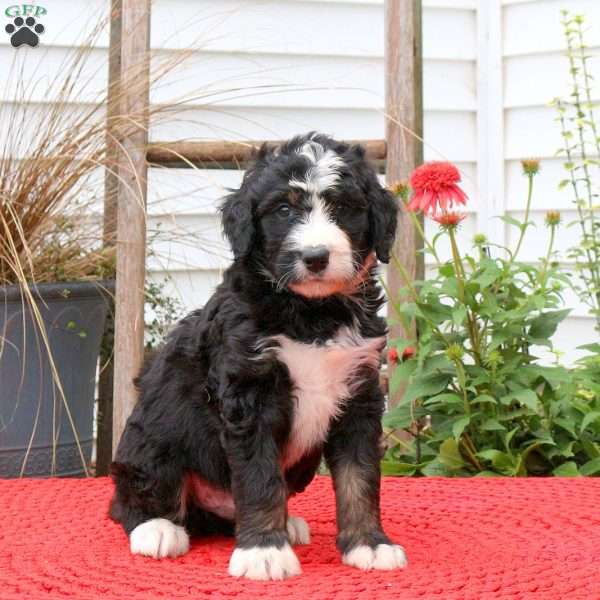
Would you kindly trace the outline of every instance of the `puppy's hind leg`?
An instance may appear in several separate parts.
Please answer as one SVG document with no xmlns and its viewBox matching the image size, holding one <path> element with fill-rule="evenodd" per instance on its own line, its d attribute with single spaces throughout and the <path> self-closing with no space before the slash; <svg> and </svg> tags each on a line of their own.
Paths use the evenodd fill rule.
<svg viewBox="0 0 600 600">
<path fill-rule="evenodd" d="M 181 509 L 181 480 L 177 482 L 175 477 L 162 477 L 160 471 L 156 470 L 150 475 L 140 469 L 124 463 L 113 463 L 111 468 L 113 478 L 116 484 L 116 492 L 111 503 L 110 516 L 121 524 L 130 537 L 130 552 L 156 558 L 175 557 L 186 553 L 189 548 L 189 536 L 182 524 L 183 516 Z"/>
</svg>

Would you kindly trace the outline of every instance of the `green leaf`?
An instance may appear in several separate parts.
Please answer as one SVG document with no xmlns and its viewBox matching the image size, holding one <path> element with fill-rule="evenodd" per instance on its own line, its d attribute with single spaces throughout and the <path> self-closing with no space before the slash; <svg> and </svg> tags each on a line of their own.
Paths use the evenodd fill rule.
<svg viewBox="0 0 600 600">
<path fill-rule="evenodd" d="M 575 430 L 575 424 L 567 419 L 561 417 L 554 419 L 554 424 L 560 427 L 569 433 L 574 437 L 577 437 L 577 434 Z"/>
<path fill-rule="evenodd" d="M 436 458 L 430 461 L 425 467 L 421 468 L 421 473 L 426 476 L 447 476 L 452 474 L 449 470 L 440 460 Z"/>
<path fill-rule="evenodd" d="M 464 416 L 459 418 L 453 423 L 452 428 L 452 432 L 456 441 L 458 441 L 464 430 L 468 426 L 470 422 L 471 416 Z"/>
<path fill-rule="evenodd" d="M 540 315 L 531 321 L 529 332 L 529 337 L 536 339 L 542 339 L 547 340 L 553 336 L 560 322 L 565 319 L 570 312 L 570 309 L 562 309 L 564 310 L 549 311 Z"/>
<path fill-rule="evenodd" d="M 427 302 L 418 302 L 418 309 L 422 316 L 432 322 L 438 324 L 450 319 L 451 317 L 451 307 L 441 303 L 437 298 L 434 300 L 429 297 Z"/>
<path fill-rule="evenodd" d="M 580 474 L 576 463 L 572 461 L 568 461 L 559 466 L 555 468 L 552 472 L 555 476 L 570 477 L 579 476 Z"/>
<path fill-rule="evenodd" d="M 494 261 L 488 259 L 481 273 L 476 277 L 472 281 L 478 284 L 481 289 L 485 289 L 492 283 L 497 280 L 502 273 L 502 271 L 497 265 Z"/>
<path fill-rule="evenodd" d="M 441 276 L 448 277 L 453 277 L 455 276 L 455 272 L 453 264 L 449 263 L 448 263 L 444 265 L 443 265 L 439 268 L 439 272 Z"/>
<path fill-rule="evenodd" d="M 403 382 L 408 380 L 413 373 L 417 365 L 416 360 L 408 360 L 394 367 L 392 373 L 389 383 L 390 394 L 393 394 L 397 391 Z"/>
<path fill-rule="evenodd" d="M 423 402 L 423 406 L 440 405 L 463 405 L 463 399 L 455 393 L 442 393 L 429 398 Z"/>
<path fill-rule="evenodd" d="M 460 304 L 453 309 L 452 314 L 452 321 L 456 326 L 460 326 L 464 321 L 466 317 L 467 311 L 466 307 L 464 305 Z"/>
<path fill-rule="evenodd" d="M 587 413 L 583 419 L 581 423 L 580 430 L 582 432 L 593 422 L 600 417 L 600 411 L 592 411 L 588 413 Z"/>
<path fill-rule="evenodd" d="M 532 389 L 520 389 L 510 393 L 500 399 L 500 403 L 507 405 L 511 403 L 511 401 L 515 400 L 523 406 L 525 406 L 533 411 L 536 411 L 538 407 L 538 396 Z"/>
<path fill-rule="evenodd" d="M 388 428 L 393 429 L 404 429 L 409 427 L 413 421 L 413 416 L 410 404 L 400 403 L 388 412 L 383 415 L 383 425 Z"/>
<path fill-rule="evenodd" d="M 497 217 L 499 218 L 506 223 L 514 226 L 520 229 L 522 227 L 522 223 L 516 219 L 507 215 L 502 215 L 504 216 Z"/>
<path fill-rule="evenodd" d="M 420 374 L 421 376 L 432 375 L 437 375 L 443 373 L 450 375 L 455 374 L 455 368 L 451 361 L 447 357 L 445 353 L 440 353 L 429 357 L 425 360 Z"/>
<path fill-rule="evenodd" d="M 519 427 L 516 427 L 512 429 L 512 430 L 505 434 L 504 439 L 504 443 L 507 450 L 509 450 L 512 439 L 516 433 L 519 429 Z"/>
<path fill-rule="evenodd" d="M 491 461 L 493 466 L 504 474 L 514 474 L 515 470 L 515 464 L 511 455 L 494 449 L 489 449 L 478 452 L 478 456 L 487 460 Z"/>
<path fill-rule="evenodd" d="M 586 350 L 593 353 L 598 354 L 600 354 L 600 343 L 592 343 L 583 345 L 577 347 L 577 349 L 582 350 Z"/>
<path fill-rule="evenodd" d="M 477 454 L 478 456 L 487 460 L 493 461 L 495 459 L 499 456 L 503 454 L 501 451 L 493 449 L 487 449 L 485 450 L 479 451 Z"/>
<path fill-rule="evenodd" d="M 481 429 L 487 431 L 504 431 L 507 429 L 495 419 L 490 418 L 485 421 L 481 424 Z"/>
<path fill-rule="evenodd" d="M 466 465 L 459 450 L 457 442 L 454 438 L 448 438 L 442 442 L 439 449 L 439 453 L 438 457 L 440 462 L 447 467 L 453 470 L 457 470 Z"/>
<path fill-rule="evenodd" d="M 600 458 L 595 458 L 585 463 L 579 470 L 581 475 L 587 476 L 592 475 L 596 475 L 594 474 L 600 473 Z"/>
<path fill-rule="evenodd" d="M 493 397 L 489 395 L 485 394 L 482 394 L 478 396 L 471 402 L 476 403 L 480 403 L 497 404 L 497 400 Z"/>
<path fill-rule="evenodd" d="M 547 381 L 554 390 L 561 384 L 570 382 L 571 376 L 568 370 L 563 367 L 554 365 L 554 366 L 529 365 L 523 368 L 523 371 L 532 373 L 535 376 L 541 377 Z"/>
<path fill-rule="evenodd" d="M 585 453 L 591 459 L 600 458 L 600 448 L 597 443 L 589 440 L 580 440 Z"/>
<path fill-rule="evenodd" d="M 417 469 L 417 465 L 409 463 L 405 463 L 401 462 L 385 460 L 381 462 L 381 474 L 388 476 L 411 476 L 415 474 Z"/>
<path fill-rule="evenodd" d="M 439 374 L 435 375 L 431 375 L 424 378 L 419 378 L 412 382 L 407 388 L 401 402 L 404 403 L 408 403 L 418 398 L 426 398 L 437 394 L 446 388 L 451 378 L 451 376 L 444 374 Z"/>
</svg>

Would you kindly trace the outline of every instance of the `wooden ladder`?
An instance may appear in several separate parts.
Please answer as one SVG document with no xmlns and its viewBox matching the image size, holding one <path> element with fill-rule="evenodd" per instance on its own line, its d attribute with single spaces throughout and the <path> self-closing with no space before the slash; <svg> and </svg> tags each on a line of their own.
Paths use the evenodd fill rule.
<svg viewBox="0 0 600 600">
<path fill-rule="evenodd" d="M 108 149 L 119 167 L 117 173 L 107 173 L 105 181 L 105 241 L 117 244 L 115 315 L 114 396 L 112 411 L 112 436 L 99 436 L 99 447 L 104 446 L 104 456 L 110 455 L 110 440 L 107 447 L 106 437 L 112 437 L 113 455 L 127 419 L 137 399 L 133 382 L 143 359 L 145 261 L 146 257 L 146 221 L 147 170 L 149 166 L 219 168 L 243 168 L 263 141 L 184 141 L 147 143 L 148 119 L 143 126 L 117 143 L 111 135 L 107 139 Z M 385 140 L 347 140 L 363 145 L 371 159 L 381 163 L 388 184 L 406 179 L 413 168 L 422 162 L 422 95 L 421 0 L 385 0 Z M 109 74 L 108 115 L 139 115 L 149 103 L 149 65 L 151 0 L 111 0 L 111 20 Z M 423 270 L 422 260 L 418 258 L 419 241 L 412 225 L 401 212 L 395 254 L 413 277 L 421 278 Z M 388 278 L 390 290 L 397 290 L 404 286 L 395 269 L 389 269 Z M 105 472 L 106 466 L 99 457 L 98 472 Z M 391 334 L 395 336 L 403 333 L 394 325 Z M 109 405 L 99 408 L 104 415 L 111 409 Z M 125 91 L 115 100 L 118 87 Z M 146 81 L 141 94 L 139 81 Z M 128 95 L 127 89 L 136 90 Z M 114 232 L 115 214 L 117 226 Z"/>
</svg>

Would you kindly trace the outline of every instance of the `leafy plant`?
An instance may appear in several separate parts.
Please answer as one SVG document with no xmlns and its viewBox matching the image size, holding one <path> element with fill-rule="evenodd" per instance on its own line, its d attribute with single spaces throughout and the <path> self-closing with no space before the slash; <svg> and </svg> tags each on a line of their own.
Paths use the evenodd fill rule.
<svg viewBox="0 0 600 600">
<path fill-rule="evenodd" d="M 149 281 L 146 283 L 145 294 L 146 312 L 150 314 L 150 318 L 146 318 L 145 331 L 145 345 L 148 350 L 157 347 L 165 338 L 172 325 L 183 315 L 183 307 L 180 301 L 175 297 L 168 295 L 165 290 L 169 277 L 162 282 L 157 282 Z"/>
<path fill-rule="evenodd" d="M 562 292 L 571 280 L 554 259 L 554 244 L 561 214 L 551 210 L 545 219 L 549 232 L 546 250 L 537 266 L 517 260 L 526 235 L 538 162 L 523 161 L 524 176 L 528 178 L 528 195 L 524 223 L 507 216 L 502 219 L 519 233 L 514 249 L 491 244 L 481 235 L 476 235 L 471 252 L 461 252 L 455 233 L 464 215 L 447 209 L 461 198 L 452 191 L 459 174 L 451 165 L 434 163 L 421 167 L 429 177 L 412 177 L 413 199 L 408 201 L 409 190 L 406 184 L 395 189 L 417 225 L 413 209 L 424 209 L 440 224 L 440 231 L 424 246 L 436 263 L 435 273 L 427 280 L 412 282 L 397 258 L 393 261 L 406 283 L 399 296 L 409 300 L 393 306 L 404 331 L 411 331 L 410 322 L 416 321 L 418 339 L 391 339 L 390 355 L 398 360 L 389 383 L 392 393 L 402 384 L 407 387 L 400 404 L 388 412 L 384 419 L 390 445 L 382 464 L 383 473 L 401 475 L 564 475 L 600 473 L 600 344 L 587 347 L 592 353 L 572 372 L 557 363 L 548 365 L 541 363 L 535 348 L 545 347 L 553 352 L 551 337 L 570 310 L 563 308 Z M 440 261 L 436 247 L 443 237 L 449 242 L 453 260 Z M 427 202 L 414 201 L 421 195 Z"/>
<path fill-rule="evenodd" d="M 580 15 L 571 16 L 567 11 L 562 11 L 562 21 L 567 48 L 571 86 L 568 100 L 557 98 L 552 102 L 557 110 L 564 146 L 557 152 L 565 158 L 564 166 L 569 176 L 558 184 L 560 189 L 566 188 L 571 191 L 577 212 L 577 219 L 573 224 L 579 228 L 581 242 L 569 250 L 569 255 L 575 262 L 581 281 L 574 286 L 581 300 L 585 303 L 596 320 L 596 327 L 600 332 L 600 204 L 597 184 L 594 179 L 600 169 L 600 131 L 597 124 L 591 86 L 593 79 L 588 67 L 589 55 L 583 32 L 584 17 Z"/>
</svg>

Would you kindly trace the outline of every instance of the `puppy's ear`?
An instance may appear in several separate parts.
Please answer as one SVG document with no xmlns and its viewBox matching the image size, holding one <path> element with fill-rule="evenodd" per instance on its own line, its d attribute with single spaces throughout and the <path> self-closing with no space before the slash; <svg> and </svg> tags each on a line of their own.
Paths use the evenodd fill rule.
<svg viewBox="0 0 600 600">
<path fill-rule="evenodd" d="M 390 259 L 390 254 L 396 233 L 398 209 L 399 205 L 394 196 L 381 185 L 374 169 L 367 160 L 365 149 L 359 145 L 348 146 L 341 143 L 336 150 L 339 154 L 342 154 L 346 163 L 350 167 L 356 178 L 359 186 L 367 199 L 369 208 L 369 241 L 371 246 L 375 251 L 377 258 L 384 263 L 388 263 Z"/>
<path fill-rule="evenodd" d="M 254 240 L 254 228 L 251 202 L 244 190 L 244 186 L 239 190 L 235 191 L 225 198 L 221 206 L 222 225 L 224 233 L 230 243 L 235 259 L 243 258 L 249 254 Z"/>
<path fill-rule="evenodd" d="M 373 175 L 368 187 L 369 209 L 369 219 L 371 239 L 371 243 L 379 260 L 384 263 L 388 263 L 390 259 L 390 253 L 395 237 L 397 225 L 398 202 L 394 196 L 380 184 L 375 175 Z"/>
</svg>

